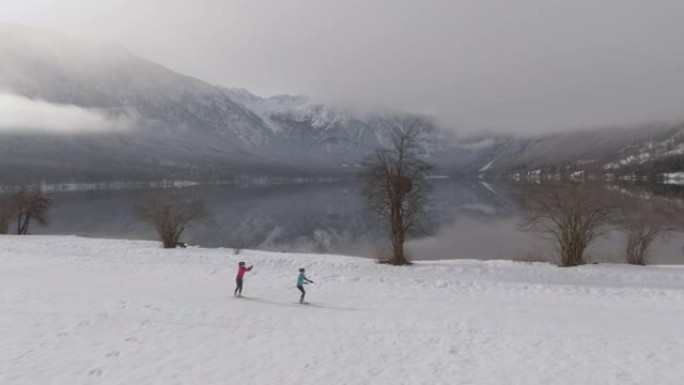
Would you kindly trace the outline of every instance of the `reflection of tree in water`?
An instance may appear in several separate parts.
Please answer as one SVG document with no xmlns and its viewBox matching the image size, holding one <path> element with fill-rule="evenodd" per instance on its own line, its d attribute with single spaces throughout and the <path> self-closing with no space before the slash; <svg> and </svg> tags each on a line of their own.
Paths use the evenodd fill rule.
<svg viewBox="0 0 684 385">
<path fill-rule="evenodd" d="M 657 184 L 652 183 L 648 184 L 630 184 L 632 185 L 624 184 L 620 187 L 630 190 L 640 190 L 661 197 L 672 199 L 684 199 L 684 185 L 668 184 Z"/>
<path fill-rule="evenodd" d="M 209 247 L 231 247 L 237 239 L 243 243 L 243 247 L 276 250 L 364 255 L 372 253 L 374 245 L 382 241 L 383 234 L 377 222 L 363 214 L 358 185 L 351 183 L 235 188 L 225 186 L 211 186 L 197 189 L 204 198 L 212 214 L 206 221 L 189 229 L 184 240 L 191 244 Z M 436 180 L 429 215 L 431 220 L 423 240 L 431 245 L 423 244 L 419 252 L 420 259 L 461 257 L 510 258 L 517 248 L 530 248 L 530 240 L 522 239 L 520 244 L 500 244 L 518 239 L 514 225 L 518 211 L 511 197 L 514 186 L 499 183 L 487 185 L 477 180 L 448 180 Z M 131 207 L 134 201 L 144 195 L 158 194 L 156 190 L 119 190 L 55 194 L 56 202 L 52 213 L 53 221 L 47 228 L 36 227 L 33 232 L 47 234 L 71 234 L 94 237 L 157 240 L 153 227 L 134 217 Z M 682 237 L 676 236 L 665 245 L 656 247 L 657 261 L 661 263 L 676 263 L 683 260 Z M 664 191 L 673 197 L 682 186 L 652 186 L 657 195 Z M 620 243 L 619 237 L 611 237 L 607 243 Z M 617 250 L 620 246 L 605 245 Z"/>
<path fill-rule="evenodd" d="M 201 187 L 194 193 L 204 197 L 210 216 L 206 221 L 189 228 L 185 240 L 191 244 L 213 247 L 240 245 L 245 248 L 311 252 L 343 252 L 353 250 L 355 245 L 377 243 L 384 235 L 377 221 L 365 215 L 359 193 L 359 185 L 352 183 L 235 188 L 223 186 Z M 43 230 L 44 233 L 156 240 L 154 230 L 134 217 L 131 208 L 132 203 L 143 195 L 152 196 L 160 192 L 154 190 L 72 192 L 58 196 L 53 225 Z M 510 216 L 512 211 L 504 189 L 495 194 L 477 181 L 436 181 L 429 212 L 430 222 L 426 229 L 426 235 L 435 234 L 440 227 L 455 220 L 459 215 L 482 216 Z M 492 207 L 493 211 L 477 209 L 480 207 Z"/>
</svg>

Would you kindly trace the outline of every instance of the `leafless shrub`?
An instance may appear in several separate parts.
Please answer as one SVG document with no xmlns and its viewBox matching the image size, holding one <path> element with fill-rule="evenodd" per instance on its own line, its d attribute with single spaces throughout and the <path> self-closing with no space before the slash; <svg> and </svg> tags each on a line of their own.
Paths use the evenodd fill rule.
<svg viewBox="0 0 684 385">
<path fill-rule="evenodd" d="M 378 150 L 367 157 L 363 164 L 364 170 L 361 175 L 364 185 L 363 194 L 370 211 L 387 224 L 391 239 L 392 247 L 391 255 L 386 259 L 386 263 L 397 265 L 404 265 L 410 262 L 404 251 L 404 244 L 408 235 L 415 231 L 419 230 L 426 220 L 425 210 L 428 199 L 429 186 L 426 179 L 433 166 L 422 159 L 417 139 L 420 132 L 420 124 L 418 119 L 408 119 L 399 127 L 395 128 L 392 137 L 392 142 L 389 149 Z"/>
<path fill-rule="evenodd" d="M 8 194 L 0 194 L 0 234 L 7 234 L 9 230 L 9 226 L 14 217 L 16 211 L 11 196 Z"/>
<path fill-rule="evenodd" d="M 136 216 L 152 224 L 160 237 L 164 248 L 175 248 L 181 245 L 180 238 L 190 222 L 197 221 L 205 217 L 207 213 L 205 206 L 204 201 L 196 198 L 185 197 L 180 194 L 174 194 L 168 193 L 155 199 L 149 199 L 135 203 L 134 210 Z"/>
<path fill-rule="evenodd" d="M 15 193 L 10 201 L 10 212 L 17 218 L 17 234 L 23 235 L 27 234 L 32 220 L 42 225 L 47 225 L 49 221 L 48 212 L 54 203 L 53 199 L 44 195 L 42 191 L 38 190 L 31 190 L 24 188 Z"/>
<path fill-rule="evenodd" d="M 605 234 L 609 229 L 609 223 L 613 210 L 613 206 L 608 195 L 603 188 L 594 185 L 590 183 L 564 183 L 551 185 L 525 185 L 518 194 L 523 212 L 522 217 L 518 225 L 520 230 L 540 232 L 551 237 L 555 243 L 559 254 L 560 265 L 565 267 L 586 264 L 585 252 L 588 246 L 598 237 Z"/>
<path fill-rule="evenodd" d="M 243 239 L 235 239 L 230 242 L 231 248 L 233 252 L 234 255 L 239 255 L 246 246 L 247 248 L 247 242 Z"/>
<path fill-rule="evenodd" d="M 626 235 L 625 255 L 628 263 L 638 265 L 646 265 L 648 261 L 648 255 L 649 249 L 654 241 L 676 230 L 676 222 L 678 209 L 675 205 L 665 201 L 642 200 L 634 197 L 622 196 L 618 201 L 617 215 L 613 219 L 614 226 Z"/>
</svg>

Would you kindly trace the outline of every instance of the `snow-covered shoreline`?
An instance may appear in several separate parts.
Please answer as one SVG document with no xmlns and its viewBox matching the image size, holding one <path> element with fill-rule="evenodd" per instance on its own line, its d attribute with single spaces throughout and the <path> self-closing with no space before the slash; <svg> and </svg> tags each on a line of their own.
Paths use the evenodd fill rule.
<svg viewBox="0 0 684 385">
<path fill-rule="evenodd" d="M 680 362 L 684 359 L 684 268 L 677 266 L 640 267 L 604 264 L 562 269 L 549 264 L 469 260 L 422 262 L 410 267 L 390 267 L 355 257 L 246 251 L 235 257 L 230 249 L 190 249 L 162 250 L 156 242 L 93 239 L 51 236 L 0 236 L 0 383 L 8 384 L 525 384 L 679 384 L 684 375 Z M 308 299 L 318 307 L 295 305 L 298 293 L 293 284 L 300 266 L 317 283 L 308 288 Z M 256 266 L 246 277 L 244 299 L 232 298 L 235 270 L 239 259 Z"/>
</svg>

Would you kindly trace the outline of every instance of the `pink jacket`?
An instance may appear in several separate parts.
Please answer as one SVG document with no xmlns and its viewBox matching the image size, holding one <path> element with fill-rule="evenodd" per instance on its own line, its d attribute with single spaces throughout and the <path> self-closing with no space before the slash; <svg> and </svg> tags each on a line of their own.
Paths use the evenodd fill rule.
<svg viewBox="0 0 684 385">
<path fill-rule="evenodd" d="M 248 267 L 242 266 L 240 266 L 237 275 L 237 279 L 243 279 L 244 276 L 246 272 L 251 271 L 252 267 L 253 266 Z"/>
</svg>

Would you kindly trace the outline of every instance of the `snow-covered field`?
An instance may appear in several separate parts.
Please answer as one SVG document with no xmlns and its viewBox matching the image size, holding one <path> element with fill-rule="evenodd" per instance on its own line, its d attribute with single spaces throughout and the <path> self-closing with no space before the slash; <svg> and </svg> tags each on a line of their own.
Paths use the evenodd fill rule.
<svg viewBox="0 0 684 385">
<path fill-rule="evenodd" d="M 124 384 L 128 385 L 217 384 L 317 384 L 527 384 L 684 384 L 684 269 L 677 267 L 637 267 L 617 265 L 595 265 L 565 270 L 543 264 L 467 261 L 426 262 L 403 268 L 376 265 L 372 261 L 341 256 L 301 255 L 245 251 L 237 257 L 228 250 L 212 249 L 161 250 L 155 242 L 92 240 L 73 237 L 1 236 L 0 245 L 0 384 Z M 316 283 L 309 286 L 309 299 L 315 306 L 295 305 L 299 292 L 293 287 L 300 265 Z M 232 298 L 237 260 L 256 265 L 246 277 L 245 299 Z"/>
</svg>

